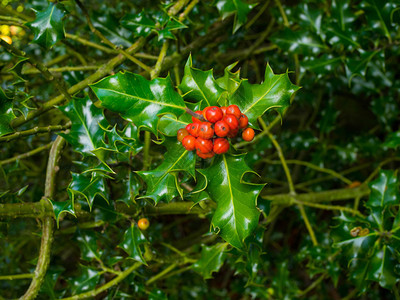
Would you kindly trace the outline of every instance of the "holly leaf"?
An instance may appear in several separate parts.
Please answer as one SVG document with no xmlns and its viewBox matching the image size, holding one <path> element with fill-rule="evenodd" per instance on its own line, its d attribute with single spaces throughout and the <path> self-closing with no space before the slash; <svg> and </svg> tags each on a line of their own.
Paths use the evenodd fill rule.
<svg viewBox="0 0 400 300">
<path fill-rule="evenodd" d="M 77 98 L 72 99 L 67 105 L 59 107 L 59 108 L 72 122 L 71 128 L 69 133 L 59 133 L 59 135 L 63 137 L 73 146 L 74 150 L 80 153 L 84 156 L 96 156 L 109 170 L 109 172 L 113 172 L 107 165 L 104 159 L 105 155 L 104 152 L 107 147 L 103 139 L 106 132 L 105 128 L 106 128 L 110 125 L 105 118 L 102 110 L 94 105 L 88 97 L 86 97 L 81 99 Z"/>
<path fill-rule="evenodd" d="M 249 120 L 249 125 L 258 129 L 257 118 L 264 114 L 268 109 L 275 109 L 282 114 L 285 109 L 289 106 L 291 95 L 297 91 L 299 87 L 291 83 L 287 72 L 283 74 L 275 75 L 269 65 L 267 65 L 265 73 L 265 79 L 263 83 L 259 84 L 251 84 L 245 79 L 242 80 L 239 86 L 229 99 L 229 104 L 235 104 L 239 107 L 243 114 L 246 114 Z"/>
<path fill-rule="evenodd" d="M 182 98 L 173 88 L 171 80 L 169 76 L 165 78 L 157 78 L 150 81 L 139 75 L 128 72 L 120 72 L 116 74 L 105 78 L 91 86 L 93 91 L 101 102 L 103 107 L 118 113 L 124 118 L 138 126 L 139 131 L 142 127 L 147 129 L 157 136 L 158 136 L 157 128 L 159 119 L 158 117 L 164 114 L 169 113 L 178 116 L 182 114 L 185 110 L 185 104 Z"/>
<path fill-rule="evenodd" d="M 380 286 L 391 290 L 398 280 L 398 276 L 394 271 L 394 267 L 399 261 L 395 259 L 396 255 L 396 250 L 391 247 L 385 244 L 380 250 L 376 251 L 370 259 L 370 268 L 367 279 L 373 280 L 379 282 Z"/>
<path fill-rule="evenodd" d="M 148 265 L 147 264 L 142 254 L 142 249 L 141 251 L 140 246 L 146 243 L 148 243 L 147 239 L 145 237 L 137 226 L 136 224 L 132 224 L 131 227 L 126 230 L 124 234 L 124 238 L 123 240 L 119 245 L 119 247 L 123 249 L 129 256 L 132 259 L 140 262 L 146 265 Z"/>
<path fill-rule="evenodd" d="M 218 271 L 222 266 L 227 256 L 226 251 L 225 253 L 228 243 L 218 243 L 211 246 L 202 246 L 201 258 L 196 262 L 192 266 L 195 271 L 202 275 L 204 279 L 208 279 L 212 278 L 212 273 Z"/>
<path fill-rule="evenodd" d="M 74 201 L 75 196 L 82 196 L 87 202 L 91 211 L 95 197 L 98 195 L 104 199 L 108 203 L 107 195 L 103 177 L 99 176 L 92 176 L 87 173 L 80 174 L 76 173 L 71 173 L 72 177 L 71 183 L 69 184 L 68 191 L 70 195 L 71 200 Z"/>
<path fill-rule="evenodd" d="M 377 179 L 370 183 L 369 186 L 371 190 L 370 196 L 366 206 L 372 209 L 375 207 L 384 208 L 389 205 L 393 205 L 398 204 L 399 194 L 399 188 L 398 184 L 397 173 L 392 170 L 381 170 L 379 174 Z"/>
<path fill-rule="evenodd" d="M 374 51 L 360 51 L 361 54 L 356 56 L 356 57 L 351 58 L 351 57 L 346 58 L 345 68 L 346 70 L 346 75 L 348 79 L 350 85 L 353 78 L 353 77 L 358 76 L 365 77 L 367 69 L 372 59 L 376 56 L 378 56 L 378 59 L 383 60 L 384 58 L 384 54 L 383 52 L 378 50 Z"/>
<path fill-rule="evenodd" d="M 0 136 L 13 132 L 13 130 L 10 125 L 11 121 L 16 118 L 16 117 L 13 112 L 13 102 L 11 98 L 7 97 L 7 96 L 1 87 L 0 88 Z"/>
<path fill-rule="evenodd" d="M 153 30 L 156 30 L 156 22 L 151 18 L 143 11 L 137 14 L 128 14 L 124 16 L 121 20 L 121 25 L 126 28 L 133 32 L 135 36 L 141 36 L 145 37 L 149 35 Z"/>
<path fill-rule="evenodd" d="M 212 165 L 206 169 L 197 170 L 206 177 L 208 182 L 206 191 L 209 195 L 217 204 L 217 208 L 212 219 L 212 226 L 216 229 L 223 239 L 235 247 L 241 249 L 245 238 L 251 234 L 257 226 L 260 213 L 256 206 L 257 198 L 265 184 L 249 184 L 242 181 L 244 174 L 252 171 L 244 161 L 244 155 L 237 156 L 221 155 L 217 157 Z"/>
<path fill-rule="evenodd" d="M 74 208 L 74 204 L 72 200 L 68 200 L 66 201 L 59 201 L 61 202 L 54 201 L 50 201 L 52 205 L 56 220 L 57 226 L 58 229 L 59 227 L 59 220 L 62 214 L 64 213 L 68 213 L 76 217 L 77 217 Z"/>
<path fill-rule="evenodd" d="M 71 282 L 71 290 L 73 295 L 79 294 L 87 291 L 94 290 L 99 281 L 101 274 L 100 272 L 94 269 L 81 265 L 81 272 L 79 276 L 74 278 Z"/>
<path fill-rule="evenodd" d="M 101 261 L 101 257 L 102 253 L 97 244 L 97 238 L 95 232 L 96 231 L 88 231 L 90 230 L 84 231 L 78 230 L 77 233 L 76 239 L 78 243 L 79 247 L 81 251 L 81 258 L 86 261 L 91 261 L 94 259 L 98 260 L 96 261 Z"/>
<path fill-rule="evenodd" d="M 220 0 L 215 4 L 222 18 L 226 18 L 228 16 L 235 13 L 235 17 L 233 29 L 233 33 L 235 33 L 242 25 L 246 23 L 247 17 L 247 15 L 256 4 L 248 4 L 241 0 Z"/>
<path fill-rule="evenodd" d="M 397 149 L 400 145 L 400 130 L 398 131 L 389 133 L 383 145 L 389 148 Z"/>
<path fill-rule="evenodd" d="M 38 44 L 43 47 L 47 49 L 51 48 L 55 44 L 60 40 L 64 38 L 65 36 L 64 26 L 62 18 L 64 17 L 64 11 L 61 5 L 59 4 L 50 3 L 50 4 L 45 10 L 36 12 L 36 19 L 32 22 L 25 24 L 31 28 L 34 34 L 34 38 L 33 42 Z"/>
<path fill-rule="evenodd" d="M 203 71 L 195 68 L 192 65 L 192 59 L 191 55 L 190 55 L 185 66 L 184 75 L 181 83 L 179 86 L 179 88 L 184 94 L 185 99 L 192 99 L 198 101 L 203 101 L 202 105 L 207 106 L 214 106 L 218 105 L 218 101 L 224 92 L 224 89 L 219 86 L 214 78 L 212 69 L 207 71 Z"/>
<path fill-rule="evenodd" d="M 239 86 L 241 81 L 240 76 L 240 70 L 239 68 L 236 72 L 232 72 L 232 69 L 237 65 L 237 61 L 224 69 L 224 76 L 217 79 L 216 81 L 219 86 L 225 90 L 226 90 L 228 95 L 230 95 L 234 93 Z M 226 106 L 230 105 L 227 102 L 227 97 L 221 97 L 218 103 L 222 106 Z"/>
<path fill-rule="evenodd" d="M 131 173 L 128 174 L 128 180 L 124 181 L 124 187 L 125 189 L 123 195 L 116 201 L 121 201 L 125 203 L 128 206 L 135 203 L 135 198 L 139 195 L 140 185 L 140 181 L 135 174 L 131 172 Z"/>
<path fill-rule="evenodd" d="M 146 183 L 147 187 L 146 194 L 140 198 L 149 198 L 155 201 L 156 204 L 163 200 L 163 201 L 170 202 L 175 197 L 182 196 L 182 190 L 178 183 L 177 175 L 178 171 L 184 171 L 189 173 L 195 179 L 195 169 L 196 157 L 193 151 L 188 151 L 178 142 L 174 139 L 166 139 L 164 144 L 168 151 L 165 155 L 162 164 L 157 167 L 156 169 L 148 171 L 142 171 L 136 172 Z"/>
</svg>

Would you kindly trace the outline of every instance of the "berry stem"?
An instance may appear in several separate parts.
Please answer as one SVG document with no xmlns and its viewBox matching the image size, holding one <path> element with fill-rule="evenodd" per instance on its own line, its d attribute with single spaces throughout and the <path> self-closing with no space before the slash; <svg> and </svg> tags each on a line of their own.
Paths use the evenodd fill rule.
<svg viewBox="0 0 400 300">
<path fill-rule="evenodd" d="M 185 110 L 187 113 L 194 117 L 203 122 L 204 122 L 208 121 L 201 115 L 194 112 L 188 108 L 186 106 Z"/>
</svg>

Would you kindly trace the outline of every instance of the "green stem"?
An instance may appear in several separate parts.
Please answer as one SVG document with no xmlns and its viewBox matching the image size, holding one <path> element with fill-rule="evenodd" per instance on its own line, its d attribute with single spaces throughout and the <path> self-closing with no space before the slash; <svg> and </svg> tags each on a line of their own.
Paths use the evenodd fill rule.
<svg viewBox="0 0 400 300">
<path fill-rule="evenodd" d="M 182 22 L 186 17 L 199 1 L 200 0 L 192 0 L 186 7 L 184 11 L 185 12 L 182 12 L 179 16 L 179 21 L 181 21 Z"/>
<path fill-rule="evenodd" d="M 37 127 L 27 130 L 13 133 L 13 134 L 8 135 L 0 137 L 0 143 L 3 142 L 8 142 L 12 140 L 17 139 L 21 137 L 32 135 L 40 133 L 47 133 L 57 131 L 61 131 L 67 129 L 71 127 L 71 122 L 69 122 L 65 125 L 56 125 L 44 127 Z"/>
<path fill-rule="evenodd" d="M 42 223 L 42 233 L 40 251 L 33 279 L 28 289 L 21 298 L 24 299 L 34 299 L 37 295 L 43 282 L 50 261 L 51 251 L 51 247 L 53 239 L 53 231 L 54 223 L 53 216 L 48 216 L 43 218 Z M 59 169 L 57 165 L 62 149 L 66 141 L 59 135 L 53 144 L 53 145 L 50 151 L 49 158 L 47 166 L 46 175 L 44 198 L 49 199 L 54 198 L 55 192 L 55 186 L 56 174 Z"/>
<path fill-rule="evenodd" d="M 341 180 L 348 185 L 352 183 L 352 181 L 338 173 L 333 170 L 321 167 L 318 166 L 308 162 L 297 160 L 286 160 L 286 163 L 289 164 L 293 164 L 305 166 L 312 169 L 325 173 L 329 174 Z M 273 164 L 280 164 L 280 162 L 271 160 L 265 159 L 266 162 Z"/>
<path fill-rule="evenodd" d="M 148 285 L 149 285 L 154 282 L 158 280 L 164 276 L 165 275 L 172 271 L 172 270 L 178 265 L 174 263 L 172 264 L 162 271 L 149 279 L 150 280 L 147 280 L 145 284 Z"/>
<path fill-rule="evenodd" d="M 30 273 L 26 273 L 28 274 L 24 274 L 8 275 L 4 275 L 0 276 L 0 280 L 9 280 L 9 281 L 21 279 L 29 279 L 33 278 L 34 274 Z"/>
<path fill-rule="evenodd" d="M 316 246 L 318 245 L 314 231 L 309 220 L 304 208 L 303 204 L 298 204 L 299 209 L 305 224 L 308 231 L 310 235 L 313 245 Z"/>
<path fill-rule="evenodd" d="M 70 71 L 85 71 L 96 70 L 100 67 L 96 65 L 87 65 L 85 66 L 70 66 L 55 68 L 51 68 L 47 69 L 51 72 L 55 72 L 58 73 Z M 32 68 L 30 69 L 28 69 L 22 72 L 23 75 L 31 75 L 40 73 L 40 71 L 36 69 Z"/>
<path fill-rule="evenodd" d="M 145 131 L 144 143 L 143 154 L 143 170 L 147 170 L 149 169 L 151 164 L 150 160 L 151 160 L 150 152 L 151 138 L 151 134 L 149 131 Z"/>
<path fill-rule="evenodd" d="M 366 217 L 357 210 L 350 208 L 342 206 L 330 205 L 316 203 L 303 201 L 301 202 L 296 201 L 294 202 L 300 203 L 306 206 L 313 207 L 321 209 L 330 210 L 335 210 L 346 211 L 357 215 L 361 217 Z"/>
<path fill-rule="evenodd" d="M 323 274 L 309 286 L 304 290 L 303 291 L 299 291 L 298 296 L 300 296 L 301 297 L 306 295 L 307 294 L 320 284 L 327 276 L 326 274 Z"/>
<path fill-rule="evenodd" d="M 64 298 L 61 299 L 65 300 L 74 300 L 92 298 L 103 292 L 122 281 L 124 279 L 130 274 L 142 265 L 142 263 L 138 262 L 137 262 L 127 269 L 119 274 L 119 275 L 112 280 L 108 282 L 100 287 L 90 291 L 70 297 Z"/>
<path fill-rule="evenodd" d="M 37 148 L 30 151 L 13 157 L 2 161 L 0 161 L 0 166 L 14 162 L 18 160 L 27 158 L 36 154 L 44 150 L 45 150 L 49 149 L 52 145 L 53 144 L 52 142 L 48 144 Z"/>
</svg>

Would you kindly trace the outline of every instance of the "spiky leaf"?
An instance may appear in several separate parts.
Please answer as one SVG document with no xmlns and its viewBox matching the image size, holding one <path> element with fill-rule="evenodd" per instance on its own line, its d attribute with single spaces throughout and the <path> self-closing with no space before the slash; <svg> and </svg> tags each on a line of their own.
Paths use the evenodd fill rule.
<svg viewBox="0 0 400 300">
<path fill-rule="evenodd" d="M 44 10 L 36 12 L 36 19 L 32 22 L 26 24 L 33 30 L 35 35 L 33 42 L 38 44 L 43 47 L 47 49 L 51 48 L 55 44 L 65 36 L 64 27 L 62 18 L 64 17 L 64 11 L 61 5 L 52 3 Z"/>
<path fill-rule="evenodd" d="M 389 205 L 398 204 L 399 196 L 399 188 L 397 176 L 397 172 L 390 170 L 382 170 L 379 174 L 377 179 L 369 184 L 371 191 L 370 197 L 366 205 L 369 207 L 378 207 L 383 208 Z"/>
<path fill-rule="evenodd" d="M 59 201 L 61 202 L 51 201 L 51 202 L 55 216 L 57 225 L 58 228 L 59 226 L 59 220 L 62 214 L 64 213 L 68 213 L 76 217 L 73 202 L 72 200 L 69 200 L 65 201 Z"/>
<path fill-rule="evenodd" d="M 227 243 L 219 243 L 212 246 L 203 246 L 201 254 L 201 258 L 195 263 L 193 265 L 193 269 L 201 275 L 202 275 L 204 279 L 208 279 L 212 278 L 212 272 L 216 272 L 220 269 L 224 262 L 227 256 L 225 251 L 228 245 Z"/>
<path fill-rule="evenodd" d="M 12 99 L 9 98 L 5 93 L 1 87 L 0 88 L 0 136 L 13 132 L 12 127 L 11 129 L 10 123 L 15 117 L 14 113 L 13 112 L 13 104 Z"/>
<path fill-rule="evenodd" d="M 108 77 L 90 86 L 105 108 L 118 113 L 124 118 L 134 123 L 139 129 L 143 127 L 149 130 L 156 135 L 159 116 L 168 113 L 178 116 L 184 112 L 186 106 L 182 98 L 173 88 L 171 80 L 169 76 L 165 78 L 157 78 L 150 81 L 139 75 L 128 72 L 120 72 L 116 74 Z"/>
<path fill-rule="evenodd" d="M 299 87 L 291 83 L 287 73 L 275 75 L 269 65 L 267 65 L 265 73 L 265 81 L 261 84 L 251 84 L 246 80 L 243 79 L 238 87 L 229 99 L 229 103 L 238 105 L 244 115 L 245 113 L 249 120 L 249 125 L 258 129 L 257 118 L 265 113 L 268 109 L 275 109 L 281 113 L 289 106 L 291 95 L 299 89 Z"/>
<path fill-rule="evenodd" d="M 140 249 L 141 245 L 142 245 L 148 242 L 147 240 L 140 230 L 136 224 L 132 224 L 130 228 L 128 228 L 125 232 L 123 241 L 119 244 L 119 248 L 120 247 L 129 254 L 129 257 L 134 260 L 135 260 L 147 265 L 147 264 L 142 254 L 142 250 Z"/>
<path fill-rule="evenodd" d="M 253 171 L 245 164 L 243 155 L 239 156 L 221 155 L 217 157 L 212 165 L 206 169 L 199 170 L 199 172 L 205 176 L 208 182 L 206 190 L 210 197 L 217 202 L 217 208 L 212 219 L 212 225 L 224 239 L 236 248 L 242 248 L 244 239 L 250 235 L 256 227 L 260 213 L 256 206 L 257 197 L 265 185 L 259 184 L 251 184 L 243 182 L 242 178 L 245 173 Z"/>
<path fill-rule="evenodd" d="M 185 95 L 185 99 L 192 99 L 198 101 L 202 101 L 203 108 L 207 106 L 213 106 L 218 105 L 218 101 L 223 93 L 224 93 L 224 89 L 219 86 L 214 78 L 212 70 L 204 71 L 197 69 L 192 66 L 192 58 L 190 55 L 186 64 L 183 78 L 179 88 Z"/>
<path fill-rule="evenodd" d="M 244 1 L 240 0 L 219 0 L 216 4 L 216 6 L 219 11 L 220 15 L 224 18 L 232 14 L 235 14 L 235 18 L 234 23 L 233 32 L 237 31 L 246 21 L 247 19 L 247 15 L 255 5 L 253 4 L 248 4 Z"/>
<path fill-rule="evenodd" d="M 195 166 L 196 158 L 194 153 L 186 150 L 181 144 L 174 139 L 167 139 L 164 144 L 168 150 L 161 165 L 159 165 L 156 169 L 148 171 L 141 171 L 136 173 L 146 182 L 147 187 L 146 194 L 142 197 L 153 199 L 157 203 L 163 200 L 169 202 L 175 197 L 182 196 L 182 191 L 177 182 L 177 171 L 184 171 L 189 173 L 193 177 L 195 177 Z"/>
</svg>

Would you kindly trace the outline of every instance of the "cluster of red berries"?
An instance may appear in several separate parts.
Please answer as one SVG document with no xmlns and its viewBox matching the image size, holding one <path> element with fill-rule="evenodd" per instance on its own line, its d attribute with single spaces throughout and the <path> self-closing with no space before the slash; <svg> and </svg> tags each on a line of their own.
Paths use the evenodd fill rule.
<svg viewBox="0 0 400 300">
<path fill-rule="evenodd" d="M 207 107 L 202 111 L 196 111 L 196 114 L 201 115 L 206 121 L 204 122 L 193 116 L 192 117 L 192 123 L 183 128 L 179 129 L 177 134 L 177 138 L 188 151 L 196 150 L 196 154 L 200 157 L 204 159 L 213 157 L 216 154 L 221 154 L 226 153 L 229 149 L 230 145 L 227 138 L 232 138 L 238 135 L 240 129 L 242 129 L 242 138 L 246 141 L 251 141 L 254 137 L 255 134 L 253 129 L 248 127 L 248 117 L 242 113 L 237 105 L 231 105 L 227 107 L 221 107 L 213 106 Z"/>
</svg>

